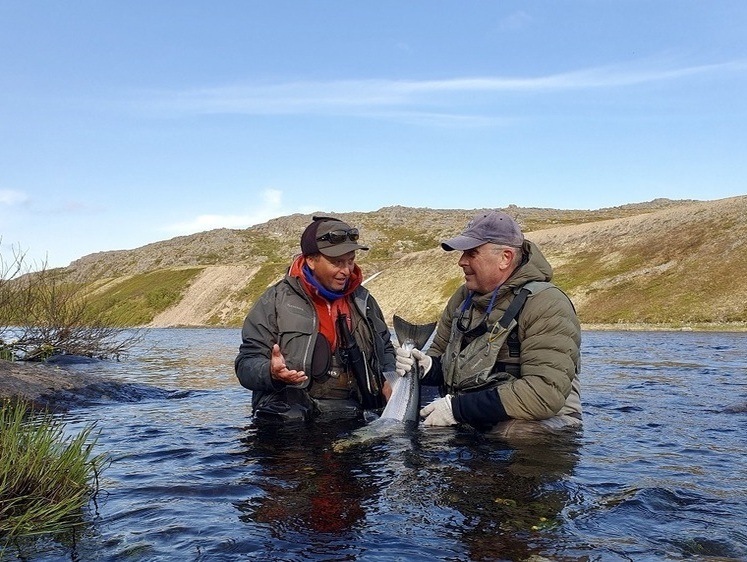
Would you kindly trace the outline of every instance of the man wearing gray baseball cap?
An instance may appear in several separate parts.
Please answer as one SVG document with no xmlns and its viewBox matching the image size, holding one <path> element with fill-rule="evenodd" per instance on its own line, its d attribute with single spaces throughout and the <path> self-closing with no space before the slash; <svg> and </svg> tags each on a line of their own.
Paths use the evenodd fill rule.
<svg viewBox="0 0 747 562">
<path fill-rule="evenodd" d="M 242 328 L 242 342 L 235 363 L 235 372 L 242 386 L 252 391 L 253 414 L 256 421 L 289 422 L 323 418 L 329 421 L 362 419 L 363 411 L 381 409 L 385 404 L 385 386 L 383 372 L 395 370 L 395 357 L 389 329 L 377 302 L 362 285 L 363 273 L 355 261 L 357 251 L 369 248 L 359 243 L 359 230 L 338 218 L 314 216 L 300 238 L 301 254 L 295 258 L 284 279 L 267 289 L 248 313 Z"/>
<path fill-rule="evenodd" d="M 580 380 L 580 325 L 570 299 L 552 283 L 552 268 L 535 244 L 525 239 L 520 227 L 512 217 L 502 211 L 488 211 L 477 214 L 460 234 L 440 244 L 445 251 L 462 251 L 458 264 L 463 270 L 465 282 L 451 297 L 439 320 L 434 340 L 427 352 L 397 348 L 397 372 L 404 376 L 417 362 L 423 384 L 440 386 L 443 395 L 420 410 L 426 426 L 447 426 L 466 423 L 476 428 L 509 437 L 519 434 L 581 426 Z"/>
</svg>

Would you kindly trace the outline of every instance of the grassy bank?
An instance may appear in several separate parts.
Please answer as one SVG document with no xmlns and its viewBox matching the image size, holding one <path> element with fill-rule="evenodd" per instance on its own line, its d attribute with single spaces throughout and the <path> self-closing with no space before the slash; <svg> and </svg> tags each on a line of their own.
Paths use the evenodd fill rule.
<svg viewBox="0 0 747 562">
<path fill-rule="evenodd" d="M 5 400 L 0 410 L 0 559 L 4 548 L 21 540 L 42 535 L 60 536 L 84 524 L 83 509 L 98 491 L 97 478 L 104 462 L 104 457 L 91 455 L 96 440 L 91 438 L 93 427 L 89 426 L 72 438 L 66 438 L 63 425 L 50 414 L 34 412 L 23 403 L 17 403 Z"/>
</svg>

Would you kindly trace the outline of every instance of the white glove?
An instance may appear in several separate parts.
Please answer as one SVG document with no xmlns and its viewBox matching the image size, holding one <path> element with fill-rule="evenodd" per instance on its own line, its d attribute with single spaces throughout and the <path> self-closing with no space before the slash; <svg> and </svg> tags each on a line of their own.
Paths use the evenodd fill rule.
<svg viewBox="0 0 747 562">
<path fill-rule="evenodd" d="M 417 359 L 420 368 L 419 377 L 421 378 L 427 374 L 432 365 L 432 358 L 416 348 L 411 350 L 401 347 L 397 347 L 395 351 L 396 355 L 396 371 L 399 376 L 404 376 L 411 371 L 412 367 Z"/>
<path fill-rule="evenodd" d="M 420 350 L 416 348 L 414 348 L 411 353 L 413 358 L 418 361 L 420 369 L 419 377 L 422 378 L 430 371 L 433 361 L 431 357 L 427 355 Z"/>
<path fill-rule="evenodd" d="M 452 426 L 458 423 L 454 417 L 451 402 L 452 398 L 450 394 L 443 397 L 436 399 L 421 409 L 420 416 L 425 418 L 422 425 L 429 426 Z"/>
<path fill-rule="evenodd" d="M 414 361 L 411 351 L 398 346 L 395 351 L 396 357 L 396 365 L 395 370 L 399 376 L 405 376 L 412 368 Z"/>
</svg>

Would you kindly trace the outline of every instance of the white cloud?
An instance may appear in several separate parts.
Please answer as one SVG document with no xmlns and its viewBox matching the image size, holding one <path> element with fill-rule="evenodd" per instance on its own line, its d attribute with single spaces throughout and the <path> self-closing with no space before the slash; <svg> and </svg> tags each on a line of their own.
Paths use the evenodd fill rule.
<svg viewBox="0 0 747 562">
<path fill-rule="evenodd" d="M 502 30 L 517 30 L 522 29 L 532 22 L 533 19 L 530 15 L 523 11 L 517 11 L 502 19 L 499 25 Z"/>
<path fill-rule="evenodd" d="M 287 213 L 287 209 L 282 207 L 282 192 L 274 189 L 267 189 L 260 196 L 260 201 L 256 202 L 252 212 L 244 214 L 207 214 L 199 215 L 188 221 L 176 223 L 164 227 L 162 231 L 183 235 L 221 228 L 239 229 L 262 223 Z"/>
<path fill-rule="evenodd" d="M 22 204 L 28 201 L 28 196 L 24 193 L 18 191 L 12 190 L 0 190 L 0 205 L 6 205 L 10 206 L 13 205 Z"/>
<path fill-rule="evenodd" d="M 742 73 L 747 66 L 747 61 L 740 60 L 723 63 L 683 66 L 661 59 L 649 59 L 625 65 L 595 67 L 545 75 L 524 77 L 497 76 L 458 77 L 439 80 L 387 80 L 383 79 L 292 82 L 285 83 L 244 85 L 238 84 L 173 92 L 157 92 L 150 97 L 149 105 L 160 110 L 208 114 L 343 114 L 370 117 L 392 117 L 394 108 L 402 113 L 411 109 L 426 114 L 425 106 L 451 107 L 454 114 L 472 99 L 464 93 L 483 93 L 494 94 L 519 92 L 544 94 L 569 91 L 625 87 L 719 73 Z"/>
</svg>

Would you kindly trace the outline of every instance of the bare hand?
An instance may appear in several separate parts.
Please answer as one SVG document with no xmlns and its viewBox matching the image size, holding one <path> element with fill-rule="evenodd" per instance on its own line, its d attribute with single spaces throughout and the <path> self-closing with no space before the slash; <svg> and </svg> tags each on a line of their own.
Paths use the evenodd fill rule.
<svg viewBox="0 0 747 562">
<path fill-rule="evenodd" d="M 382 387 L 382 393 L 385 398 L 386 402 L 388 402 L 390 398 L 393 391 L 392 387 L 391 386 L 388 381 L 384 381 L 384 383 Z"/>
<path fill-rule="evenodd" d="M 307 377 L 303 371 L 289 370 L 286 365 L 284 357 L 280 351 L 279 345 L 274 344 L 272 350 L 270 365 L 271 378 L 275 379 L 290 385 L 296 385 L 306 381 Z"/>
</svg>

